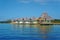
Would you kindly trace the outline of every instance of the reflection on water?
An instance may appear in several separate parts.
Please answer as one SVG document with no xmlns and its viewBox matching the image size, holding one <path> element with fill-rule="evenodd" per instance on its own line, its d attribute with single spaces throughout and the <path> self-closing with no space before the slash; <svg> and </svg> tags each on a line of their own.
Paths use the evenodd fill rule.
<svg viewBox="0 0 60 40">
<path fill-rule="evenodd" d="M 40 33 L 43 35 L 41 37 L 45 40 L 48 38 L 49 38 L 48 33 L 50 32 L 53 25 L 40 25 Z"/>
<path fill-rule="evenodd" d="M 22 35 L 27 35 L 24 37 L 36 37 L 45 39 L 48 38 L 48 32 L 49 34 L 51 27 L 54 25 L 15 25 L 13 26 L 15 30 L 16 31 L 20 31 L 21 36 Z M 28 35 L 30 36 L 27 36 Z"/>
<path fill-rule="evenodd" d="M 37 38 L 39 38 L 39 40 L 43 40 L 41 39 L 46 40 L 50 40 L 48 39 L 53 40 L 51 39 L 56 40 L 53 38 L 56 38 L 56 36 L 60 38 L 59 36 L 60 36 L 60 31 L 57 30 L 60 30 L 60 26 L 59 28 L 60 25 L 24 25 L 12 24 L 0 24 L 0 38 L 3 38 L 8 39 L 6 38 L 11 39 L 21 39 L 21 37 L 26 38 L 27 40 L 31 39 L 35 38 L 33 39 Z M 58 35 L 55 34 L 59 33 Z M 27 39 L 27 38 L 28 38 L 29 39 Z M 36 39 L 36 40 L 37 40 L 38 39 Z"/>
</svg>

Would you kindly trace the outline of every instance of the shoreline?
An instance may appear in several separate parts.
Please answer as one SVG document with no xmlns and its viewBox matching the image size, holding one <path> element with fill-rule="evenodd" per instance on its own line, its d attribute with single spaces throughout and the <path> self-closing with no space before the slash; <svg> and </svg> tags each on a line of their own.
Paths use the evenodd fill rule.
<svg viewBox="0 0 60 40">
<path fill-rule="evenodd" d="M 10 23 L 0 23 L 1 24 L 14 24 L 25 25 L 39 25 L 37 24 L 42 25 L 60 25 L 60 23 L 16 23 L 12 22 Z"/>
<path fill-rule="evenodd" d="M 26 25 L 30 25 L 28 24 L 33 25 L 39 25 L 37 24 L 42 25 L 60 25 L 60 23 L 12 23 L 10 24 L 15 24 Z"/>
</svg>

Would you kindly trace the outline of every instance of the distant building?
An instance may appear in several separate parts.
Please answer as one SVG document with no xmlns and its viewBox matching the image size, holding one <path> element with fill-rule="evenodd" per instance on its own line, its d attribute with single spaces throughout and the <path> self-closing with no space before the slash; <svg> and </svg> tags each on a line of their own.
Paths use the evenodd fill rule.
<svg viewBox="0 0 60 40">
<path fill-rule="evenodd" d="M 26 18 L 28 17 L 24 18 L 18 18 L 12 21 L 12 22 L 17 23 L 23 24 L 22 23 L 28 24 L 33 23 L 33 24 L 42 23 L 51 23 L 51 20 L 53 20 L 52 17 L 50 17 L 46 12 L 42 14 L 41 17 L 37 18 L 34 17 L 34 16 L 31 18 Z"/>
<path fill-rule="evenodd" d="M 47 13 L 43 13 L 41 16 L 41 17 L 38 18 L 39 22 L 42 23 L 51 23 L 52 17 L 50 17 Z"/>
</svg>

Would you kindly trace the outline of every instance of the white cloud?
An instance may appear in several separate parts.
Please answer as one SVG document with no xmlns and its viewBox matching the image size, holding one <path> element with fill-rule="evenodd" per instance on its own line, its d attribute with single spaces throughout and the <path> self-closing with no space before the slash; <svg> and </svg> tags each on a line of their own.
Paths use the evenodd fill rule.
<svg viewBox="0 0 60 40">
<path fill-rule="evenodd" d="M 50 0 L 56 2 L 60 2 L 60 0 Z"/>
<path fill-rule="evenodd" d="M 34 0 L 34 2 L 47 2 L 44 0 Z"/>
<path fill-rule="evenodd" d="M 48 1 L 45 0 L 17 0 L 18 2 L 23 3 L 29 3 L 33 2 L 37 3 L 44 4 Z"/>
<path fill-rule="evenodd" d="M 28 0 L 16 0 L 20 3 L 30 3 L 30 1 Z"/>
<path fill-rule="evenodd" d="M 60 0 L 17 0 L 18 2 L 23 3 L 29 3 L 33 2 L 38 3 L 44 5 L 49 3 L 47 2 L 60 2 Z"/>
<path fill-rule="evenodd" d="M 36 2 L 41 2 L 39 1 L 43 2 L 45 0 L 16 0 L 23 3 L 28 2 L 33 2 L 31 1 Z"/>
<path fill-rule="evenodd" d="M 46 5 L 48 1 L 49 0 L 34 0 L 35 3 L 38 3 L 42 5 Z"/>
<path fill-rule="evenodd" d="M 31 3 L 28 1 L 21 1 L 21 3 Z"/>
</svg>

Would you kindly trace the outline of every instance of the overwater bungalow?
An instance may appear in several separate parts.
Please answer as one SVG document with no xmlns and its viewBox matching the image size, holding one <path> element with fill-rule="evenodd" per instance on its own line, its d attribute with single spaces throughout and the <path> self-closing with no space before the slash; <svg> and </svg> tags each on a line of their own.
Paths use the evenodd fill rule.
<svg viewBox="0 0 60 40">
<path fill-rule="evenodd" d="M 37 24 L 38 23 L 37 20 L 36 20 L 32 18 L 23 18 L 21 19 L 13 20 L 12 22 L 16 24 L 18 23 L 21 24 Z"/>
</svg>

